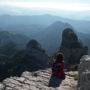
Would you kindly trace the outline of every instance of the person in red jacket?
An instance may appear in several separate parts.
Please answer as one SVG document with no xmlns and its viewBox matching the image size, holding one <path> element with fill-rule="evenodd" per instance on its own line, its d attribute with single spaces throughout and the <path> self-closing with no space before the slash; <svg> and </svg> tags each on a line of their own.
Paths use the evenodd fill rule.
<svg viewBox="0 0 90 90">
<path fill-rule="evenodd" d="M 62 53 L 57 53 L 54 58 L 54 61 L 52 65 L 52 75 L 53 75 L 62 79 L 65 79 L 65 75 L 64 71 L 65 63 L 63 59 L 64 58 Z"/>
</svg>

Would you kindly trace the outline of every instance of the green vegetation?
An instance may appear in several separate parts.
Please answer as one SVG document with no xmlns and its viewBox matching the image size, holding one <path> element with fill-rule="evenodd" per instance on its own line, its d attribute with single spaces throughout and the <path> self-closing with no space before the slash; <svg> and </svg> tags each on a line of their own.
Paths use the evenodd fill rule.
<svg viewBox="0 0 90 90">
<path fill-rule="evenodd" d="M 11 42 L 10 42 L 6 44 L 1 47 L 0 48 L 0 54 L 6 55 L 10 56 L 16 53 L 17 52 L 16 45 L 15 43 Z"/>
<path fill-rule="evenodd" d="M 7 43 L 7 44 L 2 46 L 1 48 L 0 46 L 0 81 L 9 76 L 14 75 L 15 70 L 17 69 L 17 65 L 15 64 L 19 63 L 16 61 L 19 61 L 15 59 L 14 56 L 15 54 L 19 52 L 16 47 L 16 45 L 12 42 L 11 42 Z"/>
</svg>

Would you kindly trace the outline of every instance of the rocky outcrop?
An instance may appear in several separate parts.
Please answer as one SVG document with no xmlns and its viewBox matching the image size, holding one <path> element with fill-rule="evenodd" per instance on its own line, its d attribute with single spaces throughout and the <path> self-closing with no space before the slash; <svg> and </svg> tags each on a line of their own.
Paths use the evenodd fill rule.
<svg viewBox="0 0 90 90">
<path fill-rule="evenodd" d="M 0 55 L 0 81 L 1 81 L 6 78 L 12 76 L 18 76 L 16 75 L 20 76 L 24 71 L 31 71 L 29 72 L 35 71 L 40 69 L 44 69 L 48 67 L 48 61 L 49 63 L 48 56 L 44 50 L 38 42 L 34 40 L 30 40 L 27 45 L 25 50 L 18 51 L 16 54 L 11 57 L 6 56 L 4 55 Z"/>
<path fill-rule="evenodd" d="M 20 60 L 22 60 L 18 63 L 20 63 L 18 68 L 16 72 L 20 73 L 20 74 L 25 71 L 27 70 L 28 71 L 35 71 L 40 69 L 44 69 L 48 67 L 48 62 L 49 62 L 48 58 L 49 60 L 48 56 L 44 50 L 44 48 L 43 50 L 41 46 L 36 40 L 32 40 L 27 44 L 26 49 L 23 53 L 24 54 L 21 54 Z"/>
<path fill-rule="evenodd" d="M 24 71 L 21 77 L 11 77 L 6 79 L 1 83 L 0 84 L 0 90 L 76 90 L 77 82 L 78 81 L 75 81 L 73 77 L 69 75 L 77 74 L 78 73 L 71 72 L 67 73 L 69 74 L 67 75 L 65 80 L 61 80 L 51 76 L 51 69 L 48 69 L 44 70 L 40 70 L 35 72 L 31 72 L 33 73 L 26 71 L 25 73 Z"/>
<path fill-rule="evenodd" d="M 60 48 L 60 51 L 62 51 L 65 57 L 65 61 L 66 61 L 71 64 L 79 63 L 81 56 L 86 55 L 88 52 L 88 48 L 84 46 L 83 45 L 79 39 L 78 38 L 74 31 L 75 30 L 73 30 L 69 28 L 68 28 L 64 30 L 62 34 L 62 40 Z"/>
<path fill-rule="evenodd" d="M 79 70 L 79 77 L 78 86 L 78 90 L 90 90 L 90 56 L 86 55 L 82 57 L 80 61 Z"/>
</svg>

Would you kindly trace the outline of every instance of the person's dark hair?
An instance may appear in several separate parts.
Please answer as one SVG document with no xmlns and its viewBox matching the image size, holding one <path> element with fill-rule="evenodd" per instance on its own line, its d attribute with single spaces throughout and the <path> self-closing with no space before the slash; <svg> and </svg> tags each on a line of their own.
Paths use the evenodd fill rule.
<svg viewBox="0 0 90 90">
<path fill-rule="evenodd" d="M 64 58 L 62 53 L 57 53 L 56 56 L 56 62 L 60 62 L 63 61 L 63 57 Z"/>
</svg>

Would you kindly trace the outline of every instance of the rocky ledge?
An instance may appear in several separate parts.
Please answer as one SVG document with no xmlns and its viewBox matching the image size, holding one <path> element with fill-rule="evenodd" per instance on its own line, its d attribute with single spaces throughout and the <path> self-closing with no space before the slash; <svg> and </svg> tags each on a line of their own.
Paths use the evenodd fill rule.
<svg viewBox="0 0 90 90">
<path fill-rule="evenodd" d="M 73 79 L 75 78 L 73 76 L 77 75 L 77 72 L 67 72 L 66 78 L 65 80 L 61 80 L 58 78 L 53 77 L 51 74 L 51 69 L 47 69 L 45 70 L 41 70 L 34 72 L 27 72 L 29 71 L 23 72 L 23 73 L 21 77 L 11 77 L 4 80 L 2 80 L 4 81 L 0 83 L 0 90 L 76 90 L 77 86 L 77 81 Z"/>
<path fill-rule="evenodd" d="M 80 60 L 79 71 L 79 75 L 78 86 L 78 90 L 90 90 L 90 56 L 86 55 L 84 55 Z"/>
</svg>

